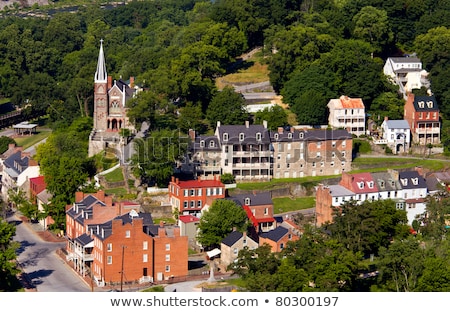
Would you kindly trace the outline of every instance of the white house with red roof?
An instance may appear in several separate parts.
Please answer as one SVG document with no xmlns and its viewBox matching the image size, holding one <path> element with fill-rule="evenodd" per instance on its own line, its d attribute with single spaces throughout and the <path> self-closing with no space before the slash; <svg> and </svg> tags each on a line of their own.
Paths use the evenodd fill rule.
<svg viewBox="0 0 450 312">
<path fill-rule="evenodd" d="M 345 129 L 350 133 L 359 136 L 365 134 L 366 128 L 365 110 L 365 106 L 361 98 L 352 98 L 343 95 L 338 99 L 331 99 L 327 105 L 329 112 L 329 117 L 328 122 L 331 127 L 335 129 L 341 128 Z"/>
<path fill-rule="evenodd" d="M 370 173 L 359 173 L 351 174 L 344 172 L 342 174 L 342 178 L 339 184 L 343 186 L 351 191 L 355 193 L 354 198 L 357 202 L 357 203 L 361 203 L 367 200 L 378 200 L 380 196 L 378 188 L 376 182 Z"/>
<path fill-rule="evenodd" d="M 223 198 L 225 197 L 225 185 L 220 180 L 220 176 L 215 176 L 213 180 L 193 180 L 181 181 L 177 178 L 173 177 L 168 187 L 169 191 L 169 201 L 174 210 L 178 210 L 180 215 L 195 215 L 200 214 L 200 212 L 207 202 L 211 203 L 214 199 Z"/>
</svg>

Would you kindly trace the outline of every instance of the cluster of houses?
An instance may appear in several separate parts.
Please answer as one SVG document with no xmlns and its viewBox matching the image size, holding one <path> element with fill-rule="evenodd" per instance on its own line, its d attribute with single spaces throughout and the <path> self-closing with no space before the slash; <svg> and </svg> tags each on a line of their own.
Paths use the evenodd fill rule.
<svg viewBox="0 0 450 312">
<path fill-rule="evenodd" d="M 155 282 L 188 275 L 188 247 L 196 244 L 197 229 L 202 212 L 216 200 L 232 200 L 244 209 L 252 226 L 247 232 L 233 231 L 223 239 L 220 248 L 220 265 L 224 267 L 235 261 L 240 250 L 246 247 L 253 249 L 267 243 L 273 252 L 280 252 L 289 241 L 299 240 L 301 232 L 291 220 L 275 216 L 271 192 L 254 192 L 228 196 L 227 188 L 219 179 L 222 174 L 232 174 L 236 181 L 266 181 L 275 178 L 296 178 L 310 176 L 343 175 L 337 185 L 320 184 L 316 190 L 316 225 L 332 221 L 334 209 L 351 200 L 360 203 L 367 200 L 394 199 L 398 209 L 406 209 L 409 223 L 425 211 L 425 198 L 441 185 L 448 185 L 450 178 L 445 173 L 425 175 L 421 169 L 406 171 L 389 170 L 385 172 L 351 174 L 353 137 L 368 133 L 365 108 L 362 99 L 343 96 L 329 101 L 329 125 L 319 129 L 304 126 L 280 127 L 275 132 L 268 129 L 266 124 L 222 125 L 219 121 L 213 135 L 198 135 L 194 130 L 190 131 L 191 144 L 189 148 L 187 165 L 197 178 L 193 180 L 183 180 L 173 177 L 168 186 L 168 201 L 179 217 L 177 225 L 154 224 L 152 215 L 144 211 L 140 204 L 128 201 L 116 201 L 101 190 L 92 194 L 76 193 L 74 203 L 66 207 L 66 257 L 80 275 L 91 277 L 97 286 L 125 283 L 140 283 Z M 395 153 L 407 153 L 412 142 L 422 145 L 440 143 L 439 108 L 433 95 L 415 96 L 410 90 L 429 85 L 419 60 L 415 57 L 387 59 L 384 72 L 394 83 L 398 83 L 405 97 L 404 120 L 384 120 L 379 143 L 389 145 Z M 126 115 L 126 100 L 132 96 L 133 82 L 112 81 L 106 72 L 103 50 L 101 45 L 95 78 L 94 131 L 96 136 L 101 135 L 101 139 L 90 138 L 90 154 L 105 147 L 106 137 L 116 138 L 120 129 L 130 125 Z M 40 175 L 39 166 L 30 155 L 14 145 L 10 145 L 8 150 L 0 157 L 2 196 L 7 200 L 9 191 L 27 190 L 30 200 L 41 209 L 52 200 L 47 190 L 44 177 Z M 46 228 L 53 220 L 46 218 L 41 221 Z"/>
</svg>

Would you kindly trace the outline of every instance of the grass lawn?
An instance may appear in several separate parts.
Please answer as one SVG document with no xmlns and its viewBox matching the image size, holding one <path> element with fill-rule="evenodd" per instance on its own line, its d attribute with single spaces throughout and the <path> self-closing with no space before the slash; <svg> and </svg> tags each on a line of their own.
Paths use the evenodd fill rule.
<svg viewBox="0 0 450 312">
<path fill-rule="evenodd" d="M 274 204 L 274 214 L 277 214 L 292 211 L 300 210 L 304 209 L 313 208 L 315 207 L 315 197 L 300 197 L 292 199 L 293 198 L 288 197 L 285 197 L 281 198 L 274 198 L 272 199 Z"/>
<path fill-rule="evenodd" d="M 450 166 L 450 162 L 446 160 L 436 159 L 430 159 L 408 158 L 398 157 L 376 158 L 359 158 L 359 157 L 355 159 L 354 158 L 352 166 L 357 168 L 351 172 L 365 172 L 386 171 L 389 169 L 401 169 L 417 167 L 421 167 L 433 171 L 437 171 L 442 170 Z"/>
<path fill-rule="evenodd" d="M 109 173 L 104 175 L 105 178 L 107 182 L 119 182 L 124 180 L 123 172 L 121 167 L 118 168 Z"/>
<path fill-rule="evenodd" d="M 110 195 L 123 196 L 127 194 L 127 190 L 124 188 L 112 188 L 110 189 L 105 189 L 105 193 L 106 195 Z"/>
<path fill-rule="evenodd" d="M 40 131 L 35 134 L 31 135 L 26 135 L 18 137 L 15 137 L 14 139 L 18 146 L 22 146 L 24 150 L 39 142 L 46 138 L 51 134 L 51 130 L 37 130 Z"/>
</svg>

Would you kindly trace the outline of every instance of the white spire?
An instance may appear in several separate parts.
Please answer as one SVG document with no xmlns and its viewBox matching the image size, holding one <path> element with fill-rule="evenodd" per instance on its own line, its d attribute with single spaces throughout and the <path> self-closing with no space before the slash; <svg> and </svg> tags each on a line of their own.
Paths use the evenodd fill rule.
<svg viewBox="0 0 450 312">
<path fill-rule="evenodd" d="M 94 78 L 96 83 L 106 83 L 107 81 L 107 76 L 105 60 L 103 49 L 103 39 L 101 39 L 100 42 L 100 47 L 98 59 L 97 69 L 95 74 L 95 78 Z"/>
</svg>

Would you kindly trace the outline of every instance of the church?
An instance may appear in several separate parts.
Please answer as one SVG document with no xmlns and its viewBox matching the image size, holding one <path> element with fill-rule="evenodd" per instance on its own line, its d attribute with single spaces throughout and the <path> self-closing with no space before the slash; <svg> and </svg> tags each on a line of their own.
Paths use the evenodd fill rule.
<svg viewBox="0 0 450 312">
<path fill-rule="evenodd" d="M 107 147 L 110 147 L 118 149 L 122 146 L 127 143 L 120 134 L 121 129 L 128 129 L 131 133 L 135 133 L 135 128 L 130 122 L 127 116 L 127 102 L 137 94 L 138 89 L 134 84 L 134 77 L 130 77 L 129 82 L 126 82 L 121 79 L 113 81 L 112 77 L 107 74 L 105 58 L 103 47 L 103 40 L 101 40 L 98 58 L 97 67 L 94 78 L 94 105 L 93 120 L 94 126 L 89 138 L 89 157 L 99 153 Z"/>
</svg>

